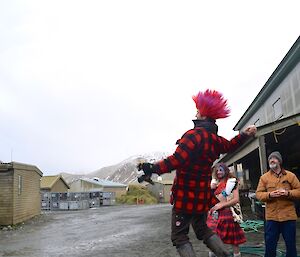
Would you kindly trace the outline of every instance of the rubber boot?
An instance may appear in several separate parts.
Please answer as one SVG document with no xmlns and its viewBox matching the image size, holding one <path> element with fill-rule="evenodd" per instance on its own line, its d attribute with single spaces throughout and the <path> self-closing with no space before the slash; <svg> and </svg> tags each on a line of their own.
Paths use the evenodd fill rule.
<svg viewBox="0 0 300 257">
<path fill-rule="evenodd" d="M 191 243 L 187 242 L 189 243 L 186 243 L 182 245 L 180 245 L 177 249 L 178 252 L 181 257 L 196 257 L 196 255 L 191 244 Z"/>
<path fill-rule="evenodd" d="M 214 234 L 203 242 L 217 257 L 230 257 L 231 255 L 227 249 L 226 248 L 224 244 L 219 237 L 215 234 Z"/>
</svg>

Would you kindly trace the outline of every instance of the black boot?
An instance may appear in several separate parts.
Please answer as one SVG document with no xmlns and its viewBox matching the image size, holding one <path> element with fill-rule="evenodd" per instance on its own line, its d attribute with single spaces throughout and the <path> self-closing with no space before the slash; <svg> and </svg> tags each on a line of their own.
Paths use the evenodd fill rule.
<svg viewBox="0 0 300 257">
<path fill-rule="evenodd" d="M 191 244 L 191 243 L 188 242 L 184 244 L 179 246 L 177 249 L 178 252 L 181 257 L 196 257 L 196 255 Z"/>
<path fill-rule="evenodd" d="M 226 249 L 224 244 L 219 237 L 215 234 L 212 235 L 212 236 L 205 240 L 204 239 L 204 244 L 206 244 L 209 249 L 218 257 L 230 257 L 231 255 L 227 249 Z"/>
</svg>

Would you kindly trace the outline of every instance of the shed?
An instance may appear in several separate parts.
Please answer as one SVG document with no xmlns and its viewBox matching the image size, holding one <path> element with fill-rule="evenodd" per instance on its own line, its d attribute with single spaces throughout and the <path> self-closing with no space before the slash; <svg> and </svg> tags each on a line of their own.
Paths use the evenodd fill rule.
<svg viewBox="0 0 300 257">
<path fill-rule="evenodd" d="M 14 225 L 29 219 L 40 214 L 41 210 L 40 181 L 42 173 L 37 167 L 32 165 L 14 162 L 9 163 L 0 163 L 0 225 Z"/>
<path fill-rule="evenodd" d="M 126 194 L 127 189 L 127 185 L 111 181 L 110 181 L 97 178 L 90 179 L 92 178 L 82 178 L 70 183 L 70 188 L 69 192 L 91 192 L 95 191 L 110 192 L 115 193 L 115 196 L 118 197 L 124 194 Z"/>
<path fill-rule="evenodd" d="M 159 181 L 153 181 L 154 185 L 148 184 L 147 185 L 148 190 L 152 192 L 161 204 L 162 203 L 169 203 L 170 201 L 170 194 L 173 183 L 173 180 L 163 180 Z"/>
<path fill-rule="evenodd" d="M 269 154 L 274 151 L 280 151 L 283 157 L 283 167 L 293 172 L 300 178 L 300 145 L 299 143 L 300 131 L 300 38 L 299 36 L 295 42 L 279 64 L 253 101 L 234 127 L 234 130 L 239 131 L 243 130 L 248 124 L 255 124 L 258 129 L 256 136 L 234 152 L 223 156 L 218 161 L 224 162 L 228 165 L 232 165 L 240 178 L 246 182 L 248 188 L 255 190 L 261 175 L 268 170 L 268 166 L 267 159 Z"/>
<path fill-rule="evenodd" d="M 56 175 L 52 176 L 43 176 L 41 179 L 41 191 L 44 192 L 68 192 L 68 189 L 70 189 L 70 187 L 61 175 Z"/>
</svg>

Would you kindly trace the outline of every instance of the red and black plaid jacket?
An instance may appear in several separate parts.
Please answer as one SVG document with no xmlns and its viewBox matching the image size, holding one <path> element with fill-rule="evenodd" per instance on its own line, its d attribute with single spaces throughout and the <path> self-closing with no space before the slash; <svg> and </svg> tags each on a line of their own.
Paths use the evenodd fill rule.
<svg viewBox="0 0 300 257">
<path fill-rule="evenodd" d="M 174 180 L 172 191 L 174 208 L 179 211 L 182 211 L 186 213 L 200 213 L 207 212 L 215 202 L 210 186 L 211 176 L 211 168 L 214 161 L 218 158 L 220 154 L 233 151 L 248 139 L 248 135 L 240 134 L 229 141 L 215 133 L 210 132 L 204 128 L 196 125 L 194 129 L 187 131 L 178 142 L 178 146 L 175 151 L 174 154 L 160 161 L 155 164 L 155 169 L 158 174 L 162 174 L 176 170 L 176 176 Z"/>
</svg>

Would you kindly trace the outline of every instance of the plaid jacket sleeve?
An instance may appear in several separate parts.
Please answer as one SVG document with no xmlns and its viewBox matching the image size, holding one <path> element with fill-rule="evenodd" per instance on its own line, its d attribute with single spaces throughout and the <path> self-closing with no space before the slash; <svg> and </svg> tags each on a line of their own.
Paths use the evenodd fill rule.
<svg viewBox="0 0 300 257">
<path fill-rule="evenodd" d="M 174 153 L 165 159 L 162 160 L 157 163 L 155 168 L 157 173 L 160 174 L 166 173 L 176 169 L 186 162 L 190 157 L 195 149 L 197 144 L 201 141 L 201 137 L 200 135 L 195 133 L 194 130 L 189 130 L 191 131 L 187 131 L 179 141 L 179 144 Z"/>
<path fill-rule="evenodd" d="M 246 140 L 250 138 L 251 137 L 245 134 L 240 134 L 236 136 L 229 141 L 226 139 L 222 137 L 219 137 L 220 149 L 220 153 L 226 153 L 235 151 L 235 150 L 243 144 Z"/>
</svg>

